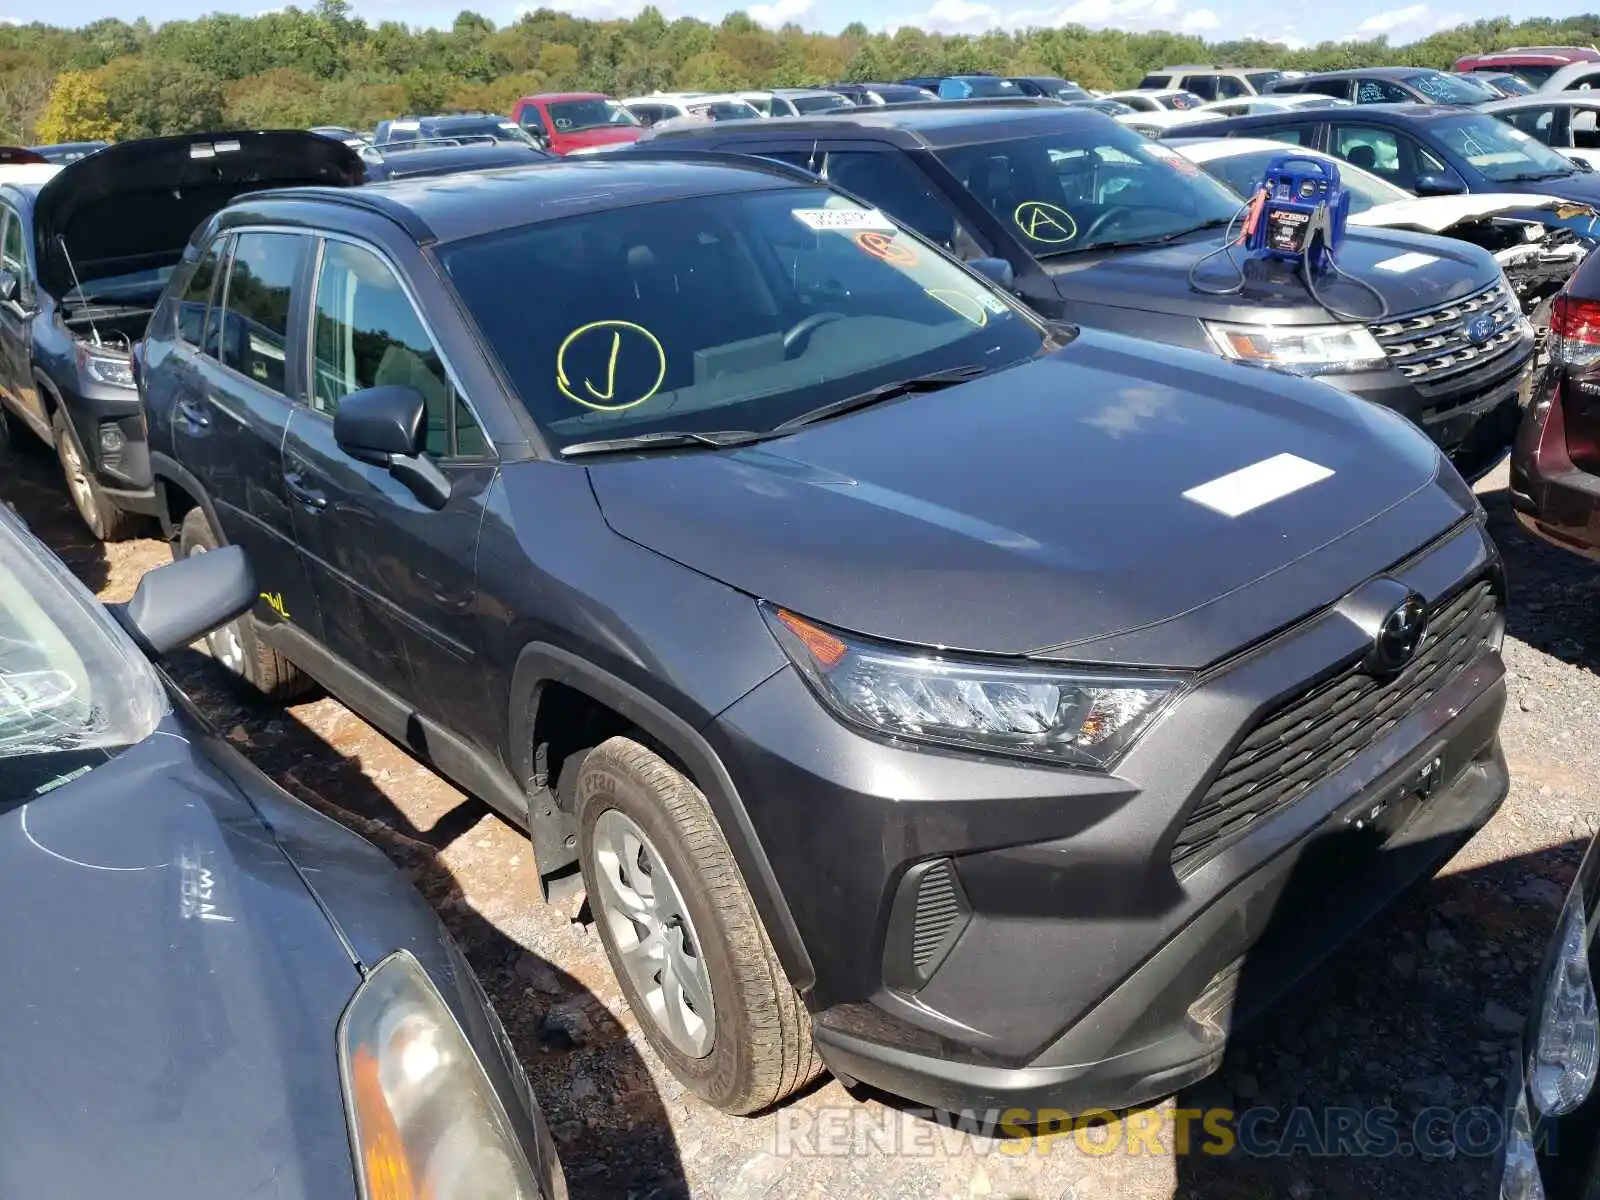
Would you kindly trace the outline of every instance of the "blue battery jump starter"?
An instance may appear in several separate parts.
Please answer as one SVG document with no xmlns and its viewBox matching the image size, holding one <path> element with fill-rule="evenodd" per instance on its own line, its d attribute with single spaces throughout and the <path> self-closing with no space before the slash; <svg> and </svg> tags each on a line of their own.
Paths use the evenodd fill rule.
<svg viewBox="0 0 1600 1200">
<path fill-rule="evenodd" d="M 1246 219 L 1244 240 L 1249 256 L 1259 260 L 1275 260 L 1320 271 L 1330 268 L 1344 234 L 1350 198 L 1341 185 L 1337 167 L 1327 160 L 1285 155 L 1269 162 Z"/>
</svg>

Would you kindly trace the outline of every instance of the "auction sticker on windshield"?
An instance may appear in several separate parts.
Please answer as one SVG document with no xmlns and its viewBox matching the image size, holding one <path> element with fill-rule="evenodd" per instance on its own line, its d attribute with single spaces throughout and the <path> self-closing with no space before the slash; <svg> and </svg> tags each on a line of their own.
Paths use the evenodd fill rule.
<svg viewBox="0 0 1600 1200">
<path fill-rule="evenodd" d="M 815 231 L 858 231 L 867 230 L 893 233 L 898 227 L 877 209 L 822 208 L 792 209 L 792 215 L 803 224 Z"/>
<path fill-rule="evenodd" d="M 1225 516 L 1237 517 L 1332 476 L 1333 470 L 1292 454 L 1284 453 L 1258 462 L 1189 489 L 1182 493 L 1184 497 Z"/>
</svg>

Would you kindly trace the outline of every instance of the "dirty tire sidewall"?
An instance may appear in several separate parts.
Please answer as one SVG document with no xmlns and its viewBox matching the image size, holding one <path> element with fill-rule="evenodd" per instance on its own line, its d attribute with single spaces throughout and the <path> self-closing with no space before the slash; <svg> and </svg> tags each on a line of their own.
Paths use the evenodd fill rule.
<svg viewBox="0 0 1600 1200">
<path fill-rule="evenodd" d="M 811 1039 L 809 1017 L 775 956 L 725 840 L 703 794 L 689 780 L 647 747 L 629 738 L 613 737 L 586 754 L 575 786 L 580 862 L 595 907 L 594 828 L 602 813 L 615 808 L 642 827 L 678 886 L 693 925 L 711 982 L 716 1030 L 711 1052 L 700 1058 L 687 1058 L 663 1035 L 622 967 L 608 922 L 597 910 L 595 924 L 621 989 L 653 1048 L 683 1084 L 708 1103 L 730 1113 L 750 1113 L 769 1107 L 815 1077 L 821 1068 Z"/>
</svg>

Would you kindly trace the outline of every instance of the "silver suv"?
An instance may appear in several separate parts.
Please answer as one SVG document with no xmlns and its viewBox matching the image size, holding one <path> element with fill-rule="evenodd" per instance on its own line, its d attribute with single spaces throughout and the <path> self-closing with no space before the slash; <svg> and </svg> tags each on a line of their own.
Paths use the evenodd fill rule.
<svg viewBox="0 0 1600 1200">
<path fill-rule="evenodd" d="M 1279 70 L 1263 68 L 1228 68 L 1200 65 L 1180 65 L 1166 67 L 1148 74 L 1140 81 L 1139 89 L 1181 89 L 1191 91 L 1208 101 L 1229 99 L 1263 93 L 1268 86 L 1284 74 Z"/>
</svg>

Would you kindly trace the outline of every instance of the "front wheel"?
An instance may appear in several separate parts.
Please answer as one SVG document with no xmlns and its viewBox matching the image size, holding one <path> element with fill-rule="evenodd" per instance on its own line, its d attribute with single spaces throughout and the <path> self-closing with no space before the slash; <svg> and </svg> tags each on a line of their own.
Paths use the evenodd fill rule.
<svg viewBox="0 0 1600 1200">
<path fill-rule="evenodd" d="M 94 478 L 86 456 L 70 423 L 58 408 L 53 417 L 52 425 L 56 450 L 73 504 L 80 517 L 96 539 L 106 542 L 122 540 L 131 534 L 138 524 L 138 516 L 120 508 L 106 496 Z"/>
<path fill-rule="evenodd" d="M 581 865 L 593 915 L 613 970 L 652 1047 L 687 1088 L 721 1111 L 742 1115 L 768 1108 L 817 1077 L 822 1067 L 812 1042 L 809 1016 L 777 960 L 725 840 L 703 794 L 687 778 L 639 741 L 614 736 L 584 756 L 575 788 Z"/>
</svg>

